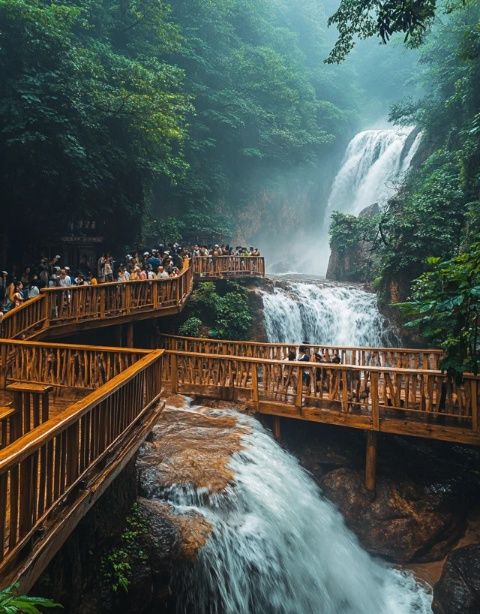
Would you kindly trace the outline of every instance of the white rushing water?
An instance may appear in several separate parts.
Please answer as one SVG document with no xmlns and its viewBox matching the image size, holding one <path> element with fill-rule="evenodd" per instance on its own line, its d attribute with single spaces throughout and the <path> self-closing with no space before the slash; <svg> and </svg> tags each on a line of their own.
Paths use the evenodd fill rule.
<svg viewBox="0 0 480 614">
<path fill-rule="evenodd" d="M 421 138 L 421 134 L 416 135 L 416 139 L 407 141 L 415 127 L 404 127 L 361 131 L 351 140 L 348 146 L 340 169 L 335 178 L 327 204 L 327 218 L 334 210 L 357 215 L 366 207 L 374 203 L 384 205 L 389 198 L 395 194 L 399 183 L 408 169 L 412 159 L 418 148 Z"/>
<path fill-rule="evenodd" d="M 262 293 L 266 333 L 269 342 L 309 343 L 316 344 L 352 346 L 372 346 L 399 345 L 399 341 L 391 326 L 378 310 L 376 295 L 354 286 L 335 285 L 330 283 L 304 283 L 288 282 L 274 288 L 272 293 L 266 292 Z"/>
<path fill-rule="evenodd" d="M 234 412 L 235 416 L 252 432 L 244 437 L 244 449 L 232 457 L 230 465 L 235 477 L 234 482 L 222 496 L 211 496 L 206 493 L 180 487 L 169 489 L 169 499 L 180 513 L 195 511 L 205 516 L 214 528 L 212 534 L 192 565 L 178 569 L 174 588 L 179 612 L 193 614 L 426 614 L 431 612 L 431 595 L 408 573 L 399 571 L 369 556 L 361 547 L 356 538 L 346 527 L 341 516 L 295 459 L 280 447 L 255 419 Z"/>
</svg>

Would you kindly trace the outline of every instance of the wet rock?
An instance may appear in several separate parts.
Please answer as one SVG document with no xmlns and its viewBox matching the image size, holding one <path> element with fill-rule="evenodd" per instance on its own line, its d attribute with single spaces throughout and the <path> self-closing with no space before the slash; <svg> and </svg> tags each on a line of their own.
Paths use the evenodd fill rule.
<svg viewBox="0 0 480 614">
<path fill-rule="evenodd" d="M 478 614 L 480 610 L 480 544 L 473 544 L 455 550 L 450 553 L 444 565 L 441 578 L 434 588 L 434 599 L 432 607 L 435 614 Z"/>
<path fill-rule="evenodd" d="M 455 504 L 455 494 L 444 484 L 438 487 L 407 481 L 403 482 L 380 478 L 377 482 L 376 498 L 366 490 L 363 483 L 363 472 L 347 468 L 340 468 L 327 473 L 319 482 L 326 496 L 336 504 L 344 517 L 347 525 L 356 533 L 364 547 L 370 552 L 383 557 L 393 562 L 403 564 L 415 561 L 431 561 L 443 557 L 463 533 L 465 526 L 465 511 Z"/>
<path fill-rule="evenodd" d="M 145 544 L 150 566 L 154 573 L 164 570 L 172 561 L 180 559 L 193 559 L 209 537 L 212 530 L 210 523 L 201 515 L 197 513 L 192 513 L 180 515 L 174 513 L 173 508 L 166 503 L 156 500 L 148 500 L 144 498 L 138 498 L 139 512 L 146 522 L 148 529 Z"/>
<path fill-rule="evenodd" d="M 206 490 L 211 493 L 223 491 L 233 480 L 233 475 L 229 466 L 230 456 L 242 448 L 241 438 L 248 430 L 238 424 L 234 417 L 219 415 L 213 408 L 204 408 L 193 412 L 179 408 L 176 401 L 166 408 L 153 430 L 150 438 L 141 449 L 137 461 L 137 467 L 140 493 L 149 499 L 161 495 L 165 488 L 180 484 Z"/>
</svg>

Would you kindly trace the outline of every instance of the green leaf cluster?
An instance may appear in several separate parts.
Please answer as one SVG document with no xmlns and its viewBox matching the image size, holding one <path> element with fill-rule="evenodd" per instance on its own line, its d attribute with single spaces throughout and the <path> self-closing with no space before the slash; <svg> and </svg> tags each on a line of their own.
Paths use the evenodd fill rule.
<svg viewBox="0 0 480 614">
<path fill-rule="evenodd" d="M 0 591 L 0 614 L 41 614 L 44 609 L 49 609 L 62 608 L 61 605 L 49 599 L 39 597 L 27 596 L 18 594 L 18 585 L 14 584 Z"/>
<path fill-rule="evenodd" d="M 131 512 L 126 521 L 126 526 L 119 539 L 119 543 L 106 554 L 102 558 L 102 574 L 106 582 L 110 585 L 113 592 L 117 592 L 122 591 L 127 592 L 131 582 L 133 570 L 134 561 L 145 561 L 147 557 L 141 546 L 141 539 L 146 533 L 148 528 L 145 520 L 141 515 L 139 511 L 138 504 L 134 504 Z"/>
<path fill-rule="evenodd" d="M 137 0 L 118 3 L 111 0 L 75 0 L 51 2 L 46 0 L 0 0 L 0 120 L 2 169 L 0 173 L 0 189 L 7 198 L 2 213 L 2 229 L 11 237 L 22 237 L 21 245 L 39 246 L 40 241 L 67 234 L 70 225 L 79 220 L 95 220 L 100 234 L 105 231 L 111 216 L 115 215 L 116 225 L 108 224 L 108 240 L 115 246 L 139 230 L 153 183 L 159 176 L 175 182 L 187 168 L 182 152 L 187 129 L 186 118 L 192 109 L 189 97 L 183 90 L 183 70 L 165 61 L 165 54 L 173 48 L 178 34 L 168 23 L 168 8 L 163 1 Z"/>
<path fill-rule="evenodd" d="M 447 261 L 436 258 L 429 258 L 428 263 L 430 270 L 422 274 L 414 283 L 410 300 L 400 306 L 408 322 L 408 326 L 417 328 L 422 335 L 446 350 L 446 357 L 441 366 L 459 375 L 467 370 L 478 374 L 480 363 L 479 326 L 480 322 L 480 242 L 475 242 L 464 252 Z"/>
<path fill-rule="evenodd" d="M 189 336 L 197 336 L 202 326 L 209 327 L 209 337 L 224 339 L 247 339 L 253 320 L 253 315 L 248 300 L 248 293 L 246 289 L 234 282 L 227 282 L 221 294 L 213 282 L 202 282 L 192 293 L 188 310 L 191 315 L 179 328 L 179 333 Z"/>
</svg>

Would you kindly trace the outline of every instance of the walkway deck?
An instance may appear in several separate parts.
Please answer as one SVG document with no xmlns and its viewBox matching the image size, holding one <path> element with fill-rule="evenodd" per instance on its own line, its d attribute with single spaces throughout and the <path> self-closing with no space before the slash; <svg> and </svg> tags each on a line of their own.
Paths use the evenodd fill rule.
<svg viewBox="0 0 480 614">
<path fill-rule="evenodd" d="M 39 296 L 28 301 L 23 305 L 7 313 L 0 327 L 0 338 L 13 339 L 51 339 L 69 335 L 86 330 L 176 314 L 183 309 L 192 291 L 194 278 L 220 279 L 225 277 L 246 278 L 263 276 L 265 268 L 263 257 L 251 257 L 230 256 L 226 257 L 206 257 L 194 258 L 190 267 L 182 272 L 178 277 L 161 280 L 133 281 L 118 283 L 107 283 L 94 286 L 73 286 L 66 290 L 62 288 L 43 289 Z"/>
<path fill-rule="evenodd" d="M 166 350 L 163 360 L 165 380 L 174 392 L 224 399 L 246 401 L 256 412 L 295 419 L 345 426 L 366 430 L 429 438 L 467 444 L 480 445 L 479 415 L 479 377 L 467 375 L 462 385 L 458 385 L 439 370 L 340 364 L 322 365 L 318 363 L 296 362 L 172 350 Z"/>
<path fill-rule="evenodd" d="M 26 341 L 18 338 L 41 338 L 173 313 L 182 309 L 192 290 L 193 275 L 227 277 L 263 275 L 263 262 L 249 258 L 243 261 L 222 260 L 219 265 L 203 259 L 175 279 L 48 290 L 7 315 L 3 322 L 0 343 L 0 588 L 16 580 L 27 592 L 74 528 L 135 453 L 163 408 L 160 397 L 163 385 L 175 392 L 245 402 L 253 411 L 274 416 L 274 432 L 279 435 L 281 418 L 346 426 L 367 431 L 366 484 L 372 491 L 375 487 L 376 438 L 378 433 L 391 433 L 480 446 L 479 401 L 480 378 L 468 374 L 459 386 L 438 369 L 441 351 L 425 349 L 327 347 L 310 346 L 312 351 L 324 350 L 341 355 L 342 364 L 301 363 L 284 360 L 292 345 L 222 341 L 165 336 L 165 349 L 151 351 Z"/>
<path fill-rule="evenodd" d="M 130 351 L 114 348 L 57 345 L 22 341 L 0 341 L 1 377 L 4 387 L 16 382 L 15 389 L 31 388 L 33 392 L 15 392 L 20 397 L 14 401 L 13 414 L 7 414 L 1 432 L 14 435 L 6 446 L 0 449 L 0 587 L 19 580 L 24 591 L 29 589 L 76 525 L 132 457 L 158 417 L 163 405 L 160 401 L 161 385 L 161 351 Z M 40 403 L 35 402 L 36 390 L 52 388 L 52 384 L 58 390 L 47 414 L 39 416 Z"/>
</svg>

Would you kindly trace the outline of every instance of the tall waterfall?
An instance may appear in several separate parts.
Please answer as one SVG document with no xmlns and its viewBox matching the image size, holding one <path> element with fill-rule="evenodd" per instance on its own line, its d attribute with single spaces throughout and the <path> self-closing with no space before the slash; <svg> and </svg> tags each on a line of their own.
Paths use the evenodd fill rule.
<svg viewBox="0 0 480 614">
<path fill-rule="evenodd" d="M 357 215 L 364 208 L 374 203 L 383 204 L 396 192 L 397 185 L 410 165 L 412 159 L 418 148 L 421 138 L 420 132 L 413 140 L 408 138 L 412 133 L 415 127 L 403 127 L 362 131 L 353 137 L 348 146 L 340 169 L 334 180 L 327 205 L 327 217 L 334 210 Z"/>
<path fill-rule="evenodd" d="M 316 343 L 330 345 L 363 346 L 379 346 L 400 344 L 391 326 L 378 310 L 376 295 L 353 286 L 336 285 L 327 283 L 322 284 L 286 282 L 280 287 L 275 287 L 272 293 L 266 292 L 262 294 L 266 332 L 269 342 Z"/>
<path fill-rule="evenodd" d="M 232 457 L 230 465 L 234 475 L 233 483 L 219 496 L 178 485 L 169 489 L 166 495 L 179 513 L 200 513 L 213 525 L 212 533 L 193 564 L 178 569 L 173 588 L 180 613 L 193 614 L 426 614 L 431 612 L 430 595 L 418 585 L 410 574 L 393 569 L 380 561 L 372 559 L 360 546 L 356 538 L 346 527 L 341 516 L 295 459 L 281 448 L 255 419 L 227 410 L 220 410 L 232 414 L 249 429 L 243 439 L 243 450 Z"/>
</svg>

